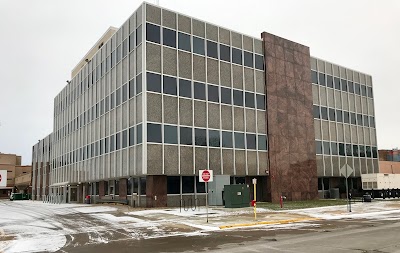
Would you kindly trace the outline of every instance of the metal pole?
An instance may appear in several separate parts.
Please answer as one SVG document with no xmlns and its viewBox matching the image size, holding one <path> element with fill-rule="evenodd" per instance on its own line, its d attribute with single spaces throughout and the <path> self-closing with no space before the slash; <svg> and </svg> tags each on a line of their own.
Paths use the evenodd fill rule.
<svg viewBox="0 0 400 253">
<path fill-rule="evenodd" d="M 207 212 L 206 210 L 207 216 L 207 224 L 208 222 L 208 182 L 206 182 L 206 206 Z"/>
<path fill-rule="evenodd" d="M 350 205 L 349 202 L 348 187 L 348 182 L 347 177 L 345 178 L 346 182 L 346 191 L 347 199 L 348 211 L 351 212 L 351 206 L 348 205 Z M 346 168 L 346 176 L 347 174 L 347 166 Z"/>
<path fill-rule="evenodd" d="M 255 187 L 253 187 L 254 189 L 254 220 L 258 219 L 256 217 L 256 184 L 257 186 L 256 182 L 253 186 Z"/>
</svg>

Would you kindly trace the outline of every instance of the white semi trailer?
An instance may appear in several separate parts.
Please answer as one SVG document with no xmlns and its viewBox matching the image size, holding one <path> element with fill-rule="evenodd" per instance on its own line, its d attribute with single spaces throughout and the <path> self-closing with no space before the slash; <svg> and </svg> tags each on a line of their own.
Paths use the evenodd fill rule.
<svg viewBox="0 0 400 253">
<path fill-rule="evenodd" d="M 400 197 L 400 174 L 375 173 L 375 174 L 361 174 L 362 187 L 365 193 L 369 193 L 373 196 L 378 197 Z"/>
</svg>

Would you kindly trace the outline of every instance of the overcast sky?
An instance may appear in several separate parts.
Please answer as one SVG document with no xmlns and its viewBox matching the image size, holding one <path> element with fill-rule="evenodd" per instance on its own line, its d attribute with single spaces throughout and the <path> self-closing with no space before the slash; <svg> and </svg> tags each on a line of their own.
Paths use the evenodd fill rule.
<svg viewBox="0 0 400 253">
<path fill-rule="evenodd" d="M 21 154 L 24 165 L 31 163 L 31 153 L 32 145 L 52 132 L 53 122 L 53 99 L 70 78 L 71 71 L 109 26 L 120 27 L 142 2 L 135 0 L 70 0 L 66 1 L 42 0 L 0 0 L 0 125 L 0 152 Z M 250 35 L 257 37 L 264 31 L 310 46 L 312 55 L 365 73 L 371 74 L 373 78 L 377 127 L 378 149 L 400 147 L 400 123 L 399 104 L 400 84 L 398 76 L 400 64 L 400 1 L 394 0 L 377 1 L 360 0 L 356 1 L 342 0 L 302 0 L 280 1 L 260 0 L 254 1 L 232 0 L 160 0 L 161 6 L 189 15 Z"/>
</svg>

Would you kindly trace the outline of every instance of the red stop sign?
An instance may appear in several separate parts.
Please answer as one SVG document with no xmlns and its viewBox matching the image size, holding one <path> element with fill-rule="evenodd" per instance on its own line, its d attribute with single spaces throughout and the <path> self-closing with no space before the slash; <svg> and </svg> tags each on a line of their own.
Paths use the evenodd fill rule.
<svg viewBox="0 0 400 253">
<path fill-rule="evenodd" d="M 203 171 L 201 176 L 204 182 L 208 182 L 210 179 L 210 172 L 208 170 L 204 170 L 206 171 Z"/>
<path fill-rule="evenodd" d="M 2 175 L 0 173 L 0 183 L 2 180 Z"/>
</svg>

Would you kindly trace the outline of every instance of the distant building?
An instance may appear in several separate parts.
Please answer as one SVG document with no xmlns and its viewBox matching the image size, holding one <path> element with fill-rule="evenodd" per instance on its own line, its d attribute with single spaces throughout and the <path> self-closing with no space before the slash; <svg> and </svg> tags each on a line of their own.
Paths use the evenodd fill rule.
<svg viewBox="0 0 400 253">
<path fill-rule="evenodd" d="M 104 199 L 137 196 L 136 203 L 142 206 L 176 206 L 183 200 L 205 202 L 205 185 L 198 180 L 199 170 L 210 169 L 214 170 L 215 180 L 210 186 L 210 204 L 222 206 L 222 192 L 225 184 L 251 183 L 253 178 L 257 178 L 257 200 L 278 202 L 282 194 L 289 200 L 304 200 L 318 198 L 318 188 L 320 194 L 343 185 L 343 177 L 339 170 L 346 164 L 353 168 L 350 187 L 361 190 L 361 175 L 379 172 L 372 77 L 367 74 L 310 56 L 310 47 L 264 32 L 256 38 L 144 2 L 120 28 L 110 28 L 73 69 L 71 79 L 54 99 L 54 132 L 33 147 L 33 192 L 37 200 L 48 194 L 61 194 L 67 202 L 82 202 L 84 196 L 88 194 Z"/>
<path fill-rule="evenodd" d="M 379 155 L 379 173 L 392 174 L 400 174 L 400 150 L 396 149 L 391 149 L 393 150 L 380 150 L 378 151 Z"/>
<path fill-rule="evenodd" d="M 400 162 L 400 150 L 396 149 L 391 149 L 393 150 L 379 150 L 379 161 L 387 161 Z"/>
<path fill-rule="evenodd" d="M 30 184 L 16 185 L 16 179 L 17 177 L 30 174 L 32 170 L 32 166 L 21 166 L 21 157 L 14 154 L 8 154 L 0 153 L 0 170 L 7 170 L 7 187 L 0 187 L 0 198 L 8 197 L 9 193 L 14 192 L 18 192 L 28 190 Z"/>
</svg>

